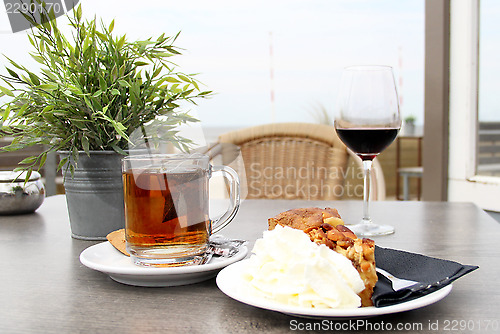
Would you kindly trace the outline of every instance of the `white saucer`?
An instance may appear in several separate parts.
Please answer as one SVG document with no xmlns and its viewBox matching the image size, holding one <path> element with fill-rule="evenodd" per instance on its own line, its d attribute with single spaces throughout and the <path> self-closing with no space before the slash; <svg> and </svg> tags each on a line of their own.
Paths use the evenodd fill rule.
<svg viewBox="0 0 500 334">
<path fill-rule="evenodd" d="M 221 270 L 217 276 L 216 282 L 220 290 L 227 295 L 232 298 L 243 303 L 260 308 L 279 312 L 299 317 L 312 318 L 361 318 L 402 312 L 417 309 L 434 303 L 442 299 L 448 295 L 452 289 L 451 284 L 441 289 L 429 294 L 410 301 L 394 305 L 379 308 L 373 307 L 367 307 L 347 309 L 322 309 L 293 306 L 283 304 L 270 300 L 249 295 L 245 291 L 246 282 L 242 279 L 242 273 L 248 259 L 237 263 L 233 264 Z"/>
<path fill-rule="evenodd" d="M 130 257 L 124 255 L 114 248 L 110 243 L 106 241 L 92 246 L 84 250 L 80 255 L 80 262 L 87 267 L 104 273 L 110 276 L 115 281 L 129 285 L 151 287 L 160 287 L 184 285 L 200 282 L 216 276 L 219 270 L 227 266 L 244 258 L 248 252 L 247 247 L 241 246 L 238 253 L 229 258 L 219 257 L 213 257 L 209 263 L 201 265 L 195 265 L 187 266 L 158 268 L 152 267 L 141 267 L 133 263 Z"/>
</svg>

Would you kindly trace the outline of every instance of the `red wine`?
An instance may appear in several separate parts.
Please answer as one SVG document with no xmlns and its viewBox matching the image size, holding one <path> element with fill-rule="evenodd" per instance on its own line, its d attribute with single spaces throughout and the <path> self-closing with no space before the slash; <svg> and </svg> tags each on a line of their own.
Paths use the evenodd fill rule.
<svg viewBox="0 0 500 334">
<path fill-rule="evenodd" d="M 371 160 L 373 159 L 393 142 L 399 132 L 399 128 L 338 128 L 336 130 L 340 139 L 344 142 L 344 144 L 364 160 Z"/>
</svg>

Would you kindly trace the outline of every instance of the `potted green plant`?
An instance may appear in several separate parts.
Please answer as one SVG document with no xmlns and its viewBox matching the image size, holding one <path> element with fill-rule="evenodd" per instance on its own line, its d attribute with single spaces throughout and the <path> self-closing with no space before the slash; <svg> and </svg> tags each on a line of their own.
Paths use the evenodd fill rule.
<svg viewBox="0 0 500 334">
<path fill-rule="evenodd" d="M 40 14 L 39 21 L 33 16 L 26 16 L 33 26 L 28 38 L 34 49 L 31 55 L 41 66 L 38 73 L 8 58 L 7 75 L 0 75 L 5 84 L 0 86 L 0 96 L 6 95 L 12 99 L 0 106 L 1 124 L 0 137 L 9 137 L 13 139 L 10 145 L 3 147 L 2 151 L 13 151 L 43 143 L 46 148 L 41 154 L 27 158 L 20 162 L 20 169 L 26 170 L 28 179 L 33 170 L 43 166 L 49 152 L 59 152 L 61 158 L 57 169 L 63 169 L 65 187 L 73 237 L 87 239 L 101 239 L 109 232 L 123 226 L 123 199 L 120 160 L 134 145 L 130 138 L 132 133 L 141 133 L 146 144 L 158 139 L 169 142 L 183 150 L 190 144 L 190 140 L 179 136 L 176 129 L 180 124 L 198 121 L 180 106 L 185 102 L 194 104 L 197 99 L 206 98 L 212 92 L 201 90 L 195 76 L 181 73 L 170 60 L 172 56 L 181 55 L 174 43 L 178 35 L 168 37 L 163 34 L 155 39 L 128 41 L 126 36 L 113 36 L 114 19 L 109 25 L 93 20 L 82 19 L 82 9 L 80 4 L 68 18 L 71 32 L 65 34 L 58 28 L 54 14 L 46 11 Z M 161 132 L 146 133 L 145 126 L 153 123 Z"/>
<path fill-rule="evenodd" d="M 412 115 L 408 115 L 404 120 L 405 124 L 404 125 L 404 132 L 409 135 L 414 135 L 415 133 L 415 127 L 416 117 Z"/>
</svg>

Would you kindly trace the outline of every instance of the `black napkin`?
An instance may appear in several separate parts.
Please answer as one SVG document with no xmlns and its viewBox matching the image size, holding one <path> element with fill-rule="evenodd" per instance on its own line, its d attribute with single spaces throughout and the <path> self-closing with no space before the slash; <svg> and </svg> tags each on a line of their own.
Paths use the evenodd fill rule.
<svg viewBox="0 0 500 334">
<path fill-rule="evenodd" d="M 447 260 L 439 259 L 413 253 L 391 249 L 384 248 L 376 246 L 375 252 L 376 266 L 387 271 L 396 277 L 419 282 L 419 284 L 396 291 L 393 290 L 391 281 L 386 278 L 382 275 L 378 274 L 379 280 L 375 287 L 372 299 L 376 307 L 380 307 L 392 305 L 415 299 L 433 292 L 448 285 L 457 279 L 479 267 L 475 266 L 463 265 L 459 263 Z"/>
</svg>

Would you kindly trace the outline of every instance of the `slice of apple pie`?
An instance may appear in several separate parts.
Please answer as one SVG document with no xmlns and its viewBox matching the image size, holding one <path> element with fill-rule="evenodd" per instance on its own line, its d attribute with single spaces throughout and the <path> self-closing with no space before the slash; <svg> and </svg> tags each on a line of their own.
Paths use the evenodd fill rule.
<svg viewBox="0 0 500 334">
<path fill-rule="evenodd" d="M 374 287 L 378 279 L 376 272 L 374 250 L 375 252 L 375 244 L 373 240 L 364 238 L 362 239 L 358 238 L 350 229 L 346 227 L 337 210 L 330 208 L 323 209 L 314 207 L 312 208 L 305 208 L 293 209 L 279 214 L 273 218 L 268 218 L 269 229 L 272 230 L 277 224 L 302 230 L 309 235 L 310 239 L 318 244 L 324 244 L 333 250 L 347 257 L 352 263 L 359 273 L 365 285 L 365 289 L 359 295 L 361 299 L 362 306 L 372 306 L 373 304 L 371 299 Z"/>
</svg>

